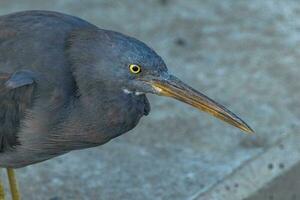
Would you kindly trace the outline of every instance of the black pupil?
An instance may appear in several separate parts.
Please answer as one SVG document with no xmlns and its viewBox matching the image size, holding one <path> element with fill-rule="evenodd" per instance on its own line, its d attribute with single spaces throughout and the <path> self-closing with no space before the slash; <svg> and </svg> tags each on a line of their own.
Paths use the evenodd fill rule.
<svg viewBox="0 0 300 200">
<path fill-rule="evenodd" d="M 133 66 L 133 68 L 132 68 L 134 72 L 135 72 L 139 71 L 139 67 L 137 66 Z"/>
</svg>

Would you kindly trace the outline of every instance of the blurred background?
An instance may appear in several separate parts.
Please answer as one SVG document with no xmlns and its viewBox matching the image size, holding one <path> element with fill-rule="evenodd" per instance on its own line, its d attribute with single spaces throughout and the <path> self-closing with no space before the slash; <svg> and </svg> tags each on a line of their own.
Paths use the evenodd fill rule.
<svg viewBox="0 0 300 200">
<path fill-rule="evenodd" d="M 23 10 L 41 9 L 63 12 L 80 17 L 105 29 L 110 29 L 133 36 L 145 42 L 163 57 L 171 72 L 200 91 L 224 105 L 244 119 L 256 131 L 256 135 L 247 135 L 236 129 L 190 107 L 174 100 L 149 95 L 152 108 L 151 114 L 143 119 L 134 130 L 102 146 L 91 149 L 73 152 L 45 162 L 17 170 L 22 195 L 24 199 L 61 200 L 94 199 L 113 200 L 122 199 L 137 200 L 170 199 L 174 200 L 219 199 L 244 199 L 251 200 L 299 199 L 300 170 L 297 163 L 300 159 L 299 131 L 300 109 L 300 69 L 299 65 L 300 61 L 300 3 L 295 0 L 278 1 L 274 0 L 237 1 L 233 0 L 155 0 L 149 1 L 59 0 L 44 1 L 34 0 L 13 1 L 9 0 L 0 0 L 0 15 Z"/>
</svg>

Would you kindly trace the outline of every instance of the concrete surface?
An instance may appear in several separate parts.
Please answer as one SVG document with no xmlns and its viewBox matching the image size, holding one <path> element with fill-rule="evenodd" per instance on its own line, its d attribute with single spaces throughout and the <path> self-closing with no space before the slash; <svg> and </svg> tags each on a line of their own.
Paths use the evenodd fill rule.
<svg viewBox="0 0 300 200">
<path fill-rule="evenodd" d="M 233 174 L 261 156 L 267 150 L 277 145 L 279 140 L 299 131 L 300 105 L 299 97 L 300 86 L 299 77 L 300 50 L 299 46 L 300 34 L 300 4 L 295 0 L 278 1 L 274 0 L 255 0 L 249 1 L 219 0 L 155 0 L 151 1 L 57 0 L 48 1 L 30 0 L 17 1 L 0 0 L 0 15 L 20 10 L 37 9 L 55 10 L 79 16 L 103 28 L 116 30 L 136 37 L 153 47 L 164 59 L 172 72 L 193 86 L 231 109 L 251 125 L 258 133 L 254 136 L 249 136 L 209 116 L 173 100 L 149 95 L 152 106 L 151 115 L 143 119 L 136 129 L 118 138 L 103 146 L 87 150 L 73 152 L 66 155 L 43 163 L 17 170 L 24 199 L 50 199 L 54 200 L 69 199 L 99 199 L 103 200 L 126 199 L 135 200 L 170 199 L 174 200 L 189 199 L 199 199 Z M 296 163 L 297 156 L 287 154 L 286 159 Z M 299 134 L 292 135 L 298 138 Z M 259 168 L 266 166 L 255 166 Z"/>
<path fill-rule="evenodd" d="M 286 173 L 278 177 L 269 184 L 262 188 L 251 196 L 244 200 L 296 200 L 300 199 L 300 192 L 299 188 L 300 182 L 300 164 L 298 164 L 295 166 Z"/>
<path fill-rule="evenodd" d="M 274 145 L 266 149 L 260 154 L 253 157 L 234 170 L 231 174 L 225 177 L 214 185 L 204 192 L 202 192 L 194 199 L 203 200 L 219 200 L 223 199 L 230 200 L 245 200 L 249 197 L 252 197 L 248 200 L 260 200 L 259 197 L 263 200 L 269 199 L 262 197 L 270 196 L 273 198 L 283 200 L 289 200 L 292 193 L 295 195 L 298 191 L 294 189 L 300 186 L 296 184 L 294 188 L 286 188 L 284 191 L 285 180 L 289 180 L 288 176 L 297 165 L 300 159 L 300 136 L 292 134 L 281 139 Z M 277 185 L 282 187 L 282 190 L 275 190 L 273 185 Z M 280 175 L 285 179 L 281 182 L 277 180 Z M 294 179 L 300 178 L 298 174 L 294 174 Z M 268 188 L 268 192 L 266 192 L 264 188 Z"/>
</svg>

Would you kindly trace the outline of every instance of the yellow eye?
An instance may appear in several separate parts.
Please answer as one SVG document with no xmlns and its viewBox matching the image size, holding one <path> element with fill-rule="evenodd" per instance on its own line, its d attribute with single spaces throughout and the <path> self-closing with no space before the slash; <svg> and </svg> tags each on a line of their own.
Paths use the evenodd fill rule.
<svg viewBox="0 0 300 200">
<path fill-rule="evenodd" d="M 129 68 L 131 72 L 132 73 L 137 74 L 141 72 L 141 67 L 140 66 L 135 64 L 131 64 L 130 66 L 129 64 Z"/>
</svg>

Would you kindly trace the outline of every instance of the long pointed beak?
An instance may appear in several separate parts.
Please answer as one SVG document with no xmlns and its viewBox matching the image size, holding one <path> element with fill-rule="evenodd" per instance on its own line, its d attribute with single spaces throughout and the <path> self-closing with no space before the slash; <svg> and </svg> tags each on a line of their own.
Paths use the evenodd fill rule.
<svg viewBox="0 0 300 200">
<path fill-rule="evenodd" d="M 233 113 L 227 109 L 223 106 L 215 102 L 203 94 L 197 91 L 180 80 L 174 76 L 170 75 L 166 78 L 153 79 L 149 82 L 153 88 L 158 95 L 166 96 L 171 97 L 178 100 L 188 104 L 192 106 L 210 114 L 248 133 L 254 133 L 254 131 L 242 120 Z"/>
</svg>

